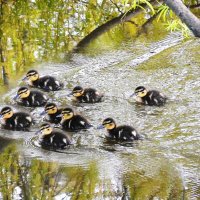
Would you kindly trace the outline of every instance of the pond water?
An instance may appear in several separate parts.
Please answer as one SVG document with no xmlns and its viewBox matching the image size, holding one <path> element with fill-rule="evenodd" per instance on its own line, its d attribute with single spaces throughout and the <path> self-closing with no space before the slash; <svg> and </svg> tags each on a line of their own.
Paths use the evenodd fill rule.
<svg viewBox="0 0 200 200">
<path fill-rule="evenodd" d="M 0 199 L 109 199 L 132 199 L 141 200 L 150 199 L 154 200 L 161 199 L 188 199 L 195 200 L 200 199 L 200 145 L 199 141 L 200 117 L 199 109 L 200 81 L 200 39 L 183 40 L 179 33 L 164 33 L 161 26 L 159 30 L 152 26 L 148 29 L 148 34 L 142 34 L 135 38 L 130 31 L 129 25 L 124 27 L 120 25 L 98 38 L 80 53 L 73 53 L 61 60 L 56 60 L 49 62 L 45 59 L 38 64 L 25 65 L 21 71 L 9 73 L 9 86 L 1 86 L 1 107 L 8 104 L 19 110 L 25 110 L 31 113 L 37 122 L 30 132 L 23 132 L 0 130 Z M 37 129 L 37 124 L 43 123 L 38 113 L 44 110 L 42 108 L 28 109 L 17 106 L 12 99 L 21 83 L 21 79 L 27 70 L 34 67 L 38 69 L 41 74 L 51 74 L 64 82 L 66 88 L 61 91 L 49 93 L 50 101 L 55 102 L 60 106 L 72 106 L 78 113 L 82 113 L 95 126 L 87 131 L 73 134 L 73 144 L 67 150 L 49 151 L 40 148 L 34 133 Z M 118 124 L 128 124 L 134 126 L 141 134 L 145 135 L 145 139 L 132 144 L 110 143 L 105 140 L 105 130 L 97 130 L 96 127 L 107 117 L 113 117 Z M 163 107 L 146 107 L 137 105 L 129 96 L 139 84 L 147 87 L 160 90 L 169 97 L 168 103 Z M 75 85 L 81 85 L 85 87 L 93 87 L 105 93 L 105 98 L 102 103 L 92 104 L 73 104 L 71 98 L 66 96 Z"/>
</svg>

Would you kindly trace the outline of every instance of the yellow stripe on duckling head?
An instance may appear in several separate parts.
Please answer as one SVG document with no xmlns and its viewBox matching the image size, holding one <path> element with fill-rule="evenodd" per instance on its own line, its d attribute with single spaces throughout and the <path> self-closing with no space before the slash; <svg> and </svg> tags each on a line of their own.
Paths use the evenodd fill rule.
<svg viewBox="0 0 200 200">
<path fill-rule="evenodd" d="M 115 128 L 116 126 L 116 125 L 115 121 L 111 118 L 106 118 L 103 122 L 102 124 L 106 129 L 111 130 Z"/>
<path fill-rule="evenodd" d="M 2 107 L 1 113 L 0 114 L 1 114 L 3 119 L 8 119 L 12 117 L 14 113 L 13 112 L 11 108 L 9 107 L 4 107 L 3 109 Z"/>
<path fill-rule="evenodd" d="M 73 89 L 72 94 L 73 92 L 73 96 L 78 97 L 82 96 L 84 92 L 84 90 L 81 86 L 77 86 Z"/>
<path fill-rule="evenodd" d="M 26 74 L 26 76 L 30 81 L 35 81 L 39 79 L 39 73 L 35 70 L 31 70 L 27 72 L 29 73 Z"/>
<path fill-rule="evenodd" d="M 136 88 L 134 93 L 136 93 L 134 94 L 138 97 L 142 97 L 141 98 L 145 96 L 146 96 L 148 91 L 147 90 L 144 86 L 140 86 Z"/>
<path fill-rule="evenodd" d="M 47 135 L 52 133 L 53 129 L 53 128 L 50 124 L 46 123 L 40 126 L 40 130 L 42 134 L 43 135 Z"/>
<path fill-rule="evenodd" d="M 63 120 L 67 119 L 71 119 L 74 115 L 74 111 L 70 108 L 64 108 L 62 111 L 62 119 L 65 119 Z"/>
<path fill-rule="evenodd" d="M 30 90 L 29 89 L 25 87 L 21 87 L 18 91 L 17 93 L 20 97 L 21 98 L 27 98 L 30 94 Z"/>
</svg>

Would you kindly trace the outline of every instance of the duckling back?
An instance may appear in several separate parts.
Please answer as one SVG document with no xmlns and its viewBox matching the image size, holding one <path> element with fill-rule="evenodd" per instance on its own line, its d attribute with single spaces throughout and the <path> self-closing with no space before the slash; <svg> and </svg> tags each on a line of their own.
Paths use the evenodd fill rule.
<svg viewBox="0 0 200 200">
<path fill-rule="evenodd" d="M 47 96 L 42 93 L 38 91 L 31 91 L 29 96 L 26 98 L 24 98 L 20 99 L 20 103 L 19 101 L 18 103 L 24 106 L 31 107 L 38 107 L 43 106 L 47 103 L 48 99 Z"/>
<path fill-rule="evenodd" d="M 55 78 L 51 76 L 44 76 L 33 82 L 32 83 L 33 86 L 36 87 L 37 87 L 46 91 L 56 91 L 62 89 L 64 85 Z"/>
<path fill-rule="evenodd" d="M 167 99 L 167 97 L 158 91 L 156 90 L 151 90 L 149 91 L 148 91 L 147 95 L 143 97 L 142 98 L 142 99 L 144 103 L 144 104 L 152 106 L 154 105 L 157 106 L 161 106 L 165 104 Z"/>
<path fill-rule="evenodd" d="M 91 125 L 85 118 L 80 115 L 75 115 L 70 119 L 69 119 L 61 121 L 62 126 L 63 130 L 68 131 L 78 131 L 83 129 L 87 129 L 91 127 Z"/>
<path fill-rule="evenodd" d="M 138 140 L 140 139 L 140 135 L 137 133 L 136 129 L 133 128 L 133 127 L 125 125 L 121 126 L 119 126 L 111 130 L 108 130 L 109 134 L 109 137 L 117 140 L 126 141 L 131 141 Z"/>
<path fill-rule="evenodd" d="M 67 146 L 71 144 L 71 140 L 70 140 L 69 136 L 68 136 L 63 133 L 59 131 L 53 131 L 51 134 L 42 136 L 41 140 L 40 138 L 40 143 L 42 147 L 48 147 L 48 148 L 50 147 L 58 149 L 63 149 L 67 147 Z"/>
<path fill-rule="evenodd" d="M 76 97 L 79 102 L 84 103 L 93 103 L 100 102 L 102 99 L 103 95 L 98 93 L 96 90 L 96 89 L 91 88 L 87 88 L 83 90 L 85 91 L 84 92 L 82 96 Z"/>
<path fill-rule="evenodd" d="M 28 131 L 33 122 L 33 120 L 31 116 L 29 114 L 21 112 L 16 112 L 18 113 L 14 113 L 12 117 L 8 119 L 7 118 L 4 124 L 3 123 L 3 128 L 5 129 L 14 130 L 21 131 L 19 130 Z"/>
</svg>

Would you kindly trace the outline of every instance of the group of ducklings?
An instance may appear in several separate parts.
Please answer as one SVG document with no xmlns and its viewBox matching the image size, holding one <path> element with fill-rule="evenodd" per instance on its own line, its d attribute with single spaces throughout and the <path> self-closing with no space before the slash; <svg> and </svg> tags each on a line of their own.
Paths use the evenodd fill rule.
<svg viewBox="0 0 200 200">
<path fill-rule="evenodd" d="M 71 144 L 71 140 L 69 136 L 62 131 L 68 131 L 75 132 L 92 127 L 88 120 L 82 116 L 75 113 L 73 109 L 69 107 L 59 109 L 55 103 L 48 102 L 48 98 L 43 92 L 32 90 L 28 87 L 20 87 L 17 92 L 17 94 L 13 99 L 20 105 L 28 107 L 39 107 L 44 106 L 44 111 L 40 115 L 47 115 L 46 120 L 47 122 L 42 124 L 36 133 L 40 134 L 40 144 L 44 147 L 50 147 L 62 149 Z M 14 113 L 11 107 L 5 106 L 7 107 L 2 108 L 0 114 L 0 118 L 2 118 L 2 128 L 10 130 L 24 131 L 28 131 L 33 123 L 33 119 L 31 115 L 23 112 L 18 112 Z M 136 129 L 131 126 L 125 125 L 121 126 L 117 126 L 115 122 L 112 118 L 106 118 L 97 129 L 106 128 L 108 132 L 108 138 L 121 141 L 132 141 L 140 139 L 140 136 L 136 130 Z M 29 86 L 41 89 L 48 92 L 61 90 L 65 85 L 52 76 L 46 76 L 40 77 L 39 73 L 35 70 L 29 70 L 26 75 L 23 81 L 27 81 Z M 145 105 L 154 106 L 163 106 L 166 102 L 166 96 L 155 90 L 148 90 L 142 86 L 138 86 L 135 90 L 132 96 L 134 96 L 137 102 Z M 73 95 L 76 101 L 82 103 L 94 103 L 101 102 L 104 96 L 95 89 L 89 88 L 84 89 L 80 86 L 76 86 L 69 95 Z M 55 128 L 52 124 L 60 125 L 62 130 Z"/>
</svg>

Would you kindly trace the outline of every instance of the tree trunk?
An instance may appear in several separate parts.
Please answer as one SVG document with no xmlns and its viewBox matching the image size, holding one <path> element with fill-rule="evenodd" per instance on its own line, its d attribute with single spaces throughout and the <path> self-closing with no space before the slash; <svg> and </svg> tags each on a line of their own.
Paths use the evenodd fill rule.
<svg viewBox="0 0 200 200">
<path fill-rule="evenodd" d="M 188 27 L 193 33 L 196 37 L 200 37 L 200 19 L 199 19 L 185 6 L 181 0 L 164 0 L 165 4 L 170 8 L 171 8 L 174 13 L 180 18 L 182 22 L 186 24 Z"/>
</svg>

